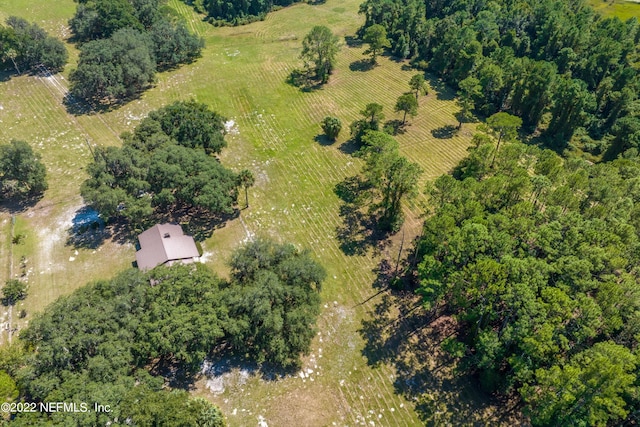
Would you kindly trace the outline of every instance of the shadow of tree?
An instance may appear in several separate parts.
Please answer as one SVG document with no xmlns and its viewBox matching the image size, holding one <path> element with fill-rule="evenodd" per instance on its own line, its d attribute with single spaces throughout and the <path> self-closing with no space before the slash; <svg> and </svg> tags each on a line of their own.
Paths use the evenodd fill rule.
<svg viewBox="0 0 640 427">
<path fill-rule="evenodd" d="M 439 128 L 431 130 L 431 134 L 436 138 L 441 139 L 449 139 L 456 135 L 458 131 L 458 130 L 457 126 L 451 125 L 446 125 Z"/>
<path fill-rule="evenodd" d="M 180 224 L 186 234 L 190 235 L 198 242 L 208 239 L 216 229 L 222 228 L 227 221 L 237 218 L 241 212 L 237 207 L 229 214 L 212 213 L 202 209 L 184 206 L 176 206 L 169 208 L 164 212 L 158 212 L 138 223 L 134 224 L 122 217 L 110 218 L 106 223 L 100 218 L 85 222 L 79 221 L 76 225 L 75 220 L 87 215 L 92 209 L 85 206 L 77 211 L 74 220 L 74 225 L 67 230 L 68 235 L 66 245 L 78 248 L 93 249 L 97 248 L 109 239 L 119 244 L 136 243 L 137 237 L 141 232 L 155 224 L 162 223 Z"/>
<path fill-rule="evenodd" d="M 0 82 L 4 82 L 10 80 L 13 76 L 18 75 L 17 72 L 14 71 L 10 69 L 0 70 Z"/>
<path fill-rule="evenodd" d="M 394 136 L 397 135 L 406 133 L 406 123 L 404 123 L 398 119 L 395 119 L 386 121 L 383 127 L 384 131 Z"/>
<path fill-rule="evenodd" d="M 395 392 L 416 403 L 416 410 L 424 423 L 429 426 L 452 425 L 492 425 L 499 426 L 522 425 L 524 421 L 519 414 L 517 399 L 500 399 L 483 393 L 475 377 L 458 368 L 459 360 L 442 350 L 441 345 L 445 339 L 452 337 L 460 332 L 458 322 L 446 312 L 439 310 L 425 310 L 419 297 L 412 290 L 392 291 L 389 287 L 395 275 L 389 273 L 389 265 L 380 269 L 377 287 L 384 288 L 374 296 L 383 295 L 371 308 L 359 331 L 365 343 L 362 353 L 370 367 L 388 363 L 395 368 L 396 376 L 394 383 Z"/>
<path fill-rule="evenodd" d="M 91 102 L 77 98 L 70 93 L 68 93 L 64 96 L 63 103 L 67 112 L 75 116 L 84 115 L 91 115 L 101 113 L 105 113 L 117 110 L 130 102 L 141 98 L 144 92 L 152 88 L 154 86 L 150 85 L 126 98 L 115 99 L 108 102 L 106 101 L 101 101 Z"/>
<path fill-rule="evenodd" d="M 110 232 L 105 229 L 106 224 L 95 210 L 87 206 L 84 206 L 76 211 L 72 221 L 72 225 L 67 231 L 68 237 L 65 245 L 76 247 L 74 248 L 96 249 L 107 239 L 111 237 Z"/>
<path fill-rule="evenodd" d="M 371 210 L 365 211 L 365 202 L 369 195 L 370 185 L 358 176 L 347 178 L 335 186 L 334 192 L 343 202 L 339 209 L 339 214 L 342 219 L 342 223 L 336 227 L 336 235 L 342 251 L 347 255 L 363 255 L 372 250 L 377 253 L 382 251 L 389 244 L 388 233 L 377 230 L 377 218 Z"/>
<path fill-rule="evenodd" d="M 315 77 L 311 71 L 304 69 L 294 69 L 287 77 L 286 83 L 290 85 L 298 88 L 304 92 L 312 92 L 321 89 L 323 85 L 321 81 Z"/>
<path fill-rule="evenodd" d="M 366 59 L 363 59 L 352 62 L 349 66 L 349 69 L 352 71 L 365 72 L 370 70 L 374 68 L 377 64 L 367 57 Z"/>
<path fill-rule="evenodd" d="M 21 197 L 17 196 L 9 198 L 4 199 L 0 198 L 0 212 L 5 212 L 13 215 L 21 213 L 35 206 L 42 198 L 44 194 L 38 194 L 25 197 Z"/>
<path fill-rule="evenodd" d="M 454 116 L 458 122 L 458 123 L 462 123 L 464 125 L 466 123 L 477 123 L 478 121 L 475 116 L 467 117 L 464 116 L 460 110 L 459 112 L 455 113 Z M 457 128 L 458 131 L 461 130 L 462 126 L 458 127 Z"/>
<path fill-rule="evenodd" d="M 299 370 L 300 366 L 284 367 L 270 363 L 265 363 L 259 364 L 250 357 L 241 355 L 234 354 L 233 349 L 225 345 L 221 345 L 212 352 L 201 372 L 205 377 L 218 377 L 238 371 L 244 374 L 257 375 L 263 380 L 268 381 L 276 381 L 293 375 Z"/>
<path fill-rule="evenodd" d="M 357 143 L 354 139 L 349 139 L 341 144 L 338 148 L 341 152 L 348 155 L 352 155 L 357 151 L 360 149 L 361 145 Z"/>
<path fill-rule="evenodd" d="M 319 134 L 314 137 L 314 141 L 316 141 L 319 145 L 324 146 L 330 146 L 334 144 L 336 140 L 332 140 L 329 138 L 324 134 Z"/>
<path fill-rule="evenodd" d="M 223 344 L 213 350 L 199 369 L 181 364 L 177 364 L 170 360 L 160 359 L 150 366 L 150 372 L 154 375 L 162 377 L 166 380 L 170 387 L 191 391 L 196 390 L 196 382 L 202 377 L 210 379 L 219 380 L 222 387 L 229 385 L 224 383 L 232 382 L 233 378 L 229 374 L 238 374 L 236 381 L 244 381 L 248 375 L 256 375 L 265 381 L 276 381 L 295 374 L 300 367 L 295 366 L 286 368 L 268 363 L 259 364 L 249 357 L 235 354 L 232 348 Z"/>
<path fill-rule="evenodd" d="M 354 36 L 348 35 L 344 37 L 346 45 L 351 48 L 360 47 L 364 44 L 363 43 L 361 39 L 360 39 L 356 36 Z"/>
<path fill-rule="evenodd" d="M 441 80 L 434 77 L 427 73 L 426 77 L 431 88 L 435 91 L 437 95 L 437 99 L 440 100 L 450 101 L 455 99 L 456 95 L 455 91 L 448 86 Z"/>
</svg>

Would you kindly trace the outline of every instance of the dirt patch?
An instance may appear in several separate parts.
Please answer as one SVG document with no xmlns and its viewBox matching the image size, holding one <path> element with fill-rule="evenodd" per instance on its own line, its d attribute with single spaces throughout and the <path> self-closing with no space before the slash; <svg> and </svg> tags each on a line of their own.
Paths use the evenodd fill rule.
<svg viewBox="0 0 640 427">
<path fill-rule="evenodd" d="M 335 397 L 335 391 L 325 389 L 313 394 L 307 393 L 288 393 L 278 397 L 272 401 L 270 406 L 280 408 L 276 413 L 272 412 L 272 416 L 267 420 L 271 426 L 297 426 L 316 427 L 331 425 L 331 420 L 336 418 L 329 409 L 336 406 Z"/>
<path fill-rule="evenodd" d="M 65 265 L 60 262 L 61 258 L 56 253 L 66 252 L 64 248 L 67 237 L 67 231 L 73 226 L 73 218 L 77 210 L 82 207 L 82 203 L 76 202 L 54 216 L 50 216 L 51 210 L 47 208 L 37 210 L 27 213 L 26 217 L 31 217 L 33 221 L 37 223 L 46 222 L 50 226 L 43 226 L 39 224 L 34 224 L 38 236 L 35 256 L 36 270 L 39 274 L 43 274 L 54 271 L 65 270 Z"/>
</svg>

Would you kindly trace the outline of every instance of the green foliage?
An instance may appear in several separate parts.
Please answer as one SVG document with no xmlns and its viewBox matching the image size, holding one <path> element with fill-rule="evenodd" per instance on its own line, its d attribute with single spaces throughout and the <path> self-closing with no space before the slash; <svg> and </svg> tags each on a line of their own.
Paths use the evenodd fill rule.
<svg viewBox="0 0 640 427">
<path fill-rule="evenodd" d="M 21 397 L 33 402 L 52 401 L 96 402 L 112 407 L 109 413 L 98 412 L 41 414 L 35 420 L 31 414 L 18 414 L 16 425 L 43 424 L 48 421 L 77 426 L 104 425 L 116 419 L 129 419 L 136 425 L 225 426 L 223 416 L 217 408 L 203 399 L 190 399 L 188 392 L 166 388 L 165 378 L 152 376 L 146 369 L 166 373 L 173 379 L 190 380 L 201 370 L 204 359 L 226 355 L 220 351 L 233 351 L 260 363 L 269 362 L 285 367 L 298 366 L 301 354 L 306 354 L 315 334 L 314 325 L 320 310 L 320 286 L 326 274 L 323 268 L 311 258 L 309 252 L 265 240 L 258 240 L 234 251 L 231 261 L 231 279 L 224 283 L 202 264 L 160 266 L 146 273 L 132 269 L 122 272 L 112 279 L 89 284 L 58 300 L 33 319 L 20 335 L 26 354 L 14 346 L 0 351 L 0 386 L 7 385 L 7 397 L 16 398 L 11 378 L 20 384 Z M 6 382 L 2 374 L 6 371 L 12 376 Z"/>
<path fill-rule="evenodd" d="M 6 281 L 4 286 L 2 289 L 2 293 L 3 297 L 2 300 L 3 305 L 8 306 L 12 306 L 18 301 L 26 298 L 27 294 L 26 289 L 26 284 L 19 280 L 15 279 L 11 279 Z"/>
<path fill-rule="evenodd" d="M 39 154 L 33 152 L 32 148 L 25 142 L 13 140 L 10 144 L 0 145 L 0 199 L 4 198 L 19 197 L 31 197 L 43 193 L 48 187 L 46 180 L 46 171 L 45 166 L 41 163 Z"/>
<path fill-rule="evenodd" d="M 176 141 L 181 145 L 191 148 L 203 148 L 207 154 L 219 154 L 226 145 L 224 138 L 225 129 L 224 124 L 225 118 L 212 110 L 205 104 L 192 100 L 188 101 L 178 101 L 157 110 L 151 111 L 134 132 L 136 137 L 143 139 L 148 137 L 145 133 L 154 128 L 156 121 L 160 126 L 162 132 Z"/>
<path fill-rule="evenodd" d="M 628 415 L 625 399 L 637 393 L 636 380 L 637 359 L 628 348 L 611 342 L 602 342 L 573 356 L 569 362 L 561 366 L 555 365 L 548 369 L 538 369 L 535 374 L 535 385 L 523 387 L 523 395 L 530 406 L 533 417 L 532 421 L 537 425 L 561 425 L 571 423 L 584 425 L 603 426 L 615 419 L 623 419 Z"/>
<path fill-rule="evenodd" d="M 357 154 L 366 160 L 362 171 L 367 183 L 374 191 L 374 198 L 378 200 L 372 208 L 380 211 L 378 222 L 379 228 L 384 231 L 397 231 L 403 223 L 402 208 L 402 200 L 415 196 L 417 188 L 417 180 L 422 172 L 418 164 L 409 162 L 405 157 L 400 156 L 398 149 L 398 143 L 388 134 L 377 131 L 368 131 L 363 139 L 364 146 Z M 414 100 L 413 95 L 408 95 Z"/>
<path fill-rule="evenodd" d="M 387 37 L 387 30 L 381 25 L 375 24 L 368 27 L 364 30 L 364 34 L 362 38 L 363 42 L 369 45 L 369 49 L 365 50 L 364 54 L 371 54 L 371 62 L 376 63 L 377 55 L 385 48 L 392 47 Z"/>
<path fill-rule="evenodd" d="M 204 47 L 204 40 L 189 32 L 183 23 L 174 24 L 165 19 L 161 19 L 156 21 L 150 29 L 149 34 L 153 44 L 153 51 L 157 69 L 161 71 L 164 70 L 174 68 L 182 64 L 190 63 L 199 58 Z"/>
<path fill-rule="evenodd" d="M 417 116 L 418 104 L 417 99 L 411 94 L 404 94 L 399 97 L 395 105 L 395 111 L 398 112 L 402 111 L 404 113 L 402 123 L 403 125 L 406 121 L 407 114 L 409 114 L 413 117 Z"/>
<path fill-rule="evenodd" d="M 135 426 L 173 426 L 196 427 L 222 427 L 226 425 L 222 414 L 218 408 L 202 398 L 190 398 L 188 392 L 181 390 L 168 391 L 160 389 L 155 389 L 145 385 L 141 385 L 134 388 L 125 396 L 121 405 L 122 409 L 122 417 L 128 420 Z"/>
<path fill-rule="evenodd" d="M 185 425 L 197 425 L 208 413 L 215 420 L 216 411 L 205 408 L 201 402 L 192 402 L 185 392 L 163 390 L 163 381 L 140 369 L 152 362 L 159 364 L 178 365 L 188 373 L 196 372 L 205 357 L 224 335 L 223 327 L 226 311 L 221 304 L 219 280 L 202 265 L 188 266 L 177 265 L 171 268 L 160 267 L 147 274 L 133 269 L 120 274 L 111 280 L 93 283 L 56 302 L 43 314 L 35 318 L 20 335 L 28 348 L 37 348 L 36 352 L 30 354 L 15 375 L 24 387 L 24 393 L 32 401 L 76 400 L 111 405 L 112 413 L 55 413 L 56 420 L 84 426 L 104 424 L 115 417 L 132 418 L 139 425 L 176 425 L 173 420 L 185 420 Z"/>
<path fill-rule="evenodd" d="M 326 276 L 325 269 L 312 259 L 308 251 L 300 251 L 290 244 L 280 245 L 268 240 L 259 239 L 235 251 L 230 261 L 231 273 L 231 284 L 226 293 L 226 299 L 233 325 L 231 341 L 236 351 L 260 362 L 269 362 L 285 367 L 291 367 L 299 364 L 300 355 L 308 352 L 311 341 L 315 334 L 314 324 L 320 311 L 320 295 L 321 283 Z"/>
<path fill-rule="evenodd" d="M 136 9 L 130 0 L 92 0 L 79 3 L 75 16 L 68 22 L 76 38 L 80 41 L 86 41 L 98 39 L 108 38 L 118 31 L 124 28 L 132 28 L 142 32 L 145 28 L 136 17 Z"/>
<path fill-rule="evenodd" d="M 485 116 L 504 111 L 522 118 L 526 131 L 532 131 L 549 123 L 543 137 L 557 148 L 563 148 L 580 127 L 593 139 L 606 141 L 617 121 L 625 117 L 638 117 L 637 109 L 632 106 L 638 98 L 637 80 L 638 22 L 632 19 L 624 21 L 614 17 L 600 17 L 585 1 L 569 2 L 558 0 L 501 0 L 479 4 L 471 0 L 453 2 L 408 0 L 366 0 L 359 9 L 366 17 L 360 33 L 374 25 L 382 25 L 389 36 L 392 50 L 400 57 L 410 57 L 441 76 L 444 80 L 468 94 L 462 106 L 464 116 L 472 99 L 475 108 Z M 477 79 L 481 92 L 472 94 L 461 83 L 470 76 Z M 542 121 L 545 112 L 550 114 L 550 121 Z"/>
<path fill-rule="evenodd" d="M 330 116 L 328 116 L 323 119 L 321 126 L 324 133 L 331 141 L 335 141 L 340 133 L 342 126 L 342 124 L 339 118 Z"/>
<path fill-rule="evenodd" d="M 17 386 L 15 382 L 8 373 L 4 371 L 0 371 L 0 400 L 3 402 L 10 402 L 14 401 L 18 396 L 19 392 Z"/>
<path fill-rule="evenodd" d="M 206 153 L 218 153 L 225 144 L 223 137 L 224 119 L 205 105 L 191 101 L 175 103 L 150 113 L 131 134 L 123 135 L 124 143 L 122 147 L 97 148 L 95 160 L 88 166 L 89 178 L 82 184 L 81 193 L 84 199 L 106 218 L 122 215 L 134 224 L 143 224 L 154 214 L 163 216 L 177 206 L 200 210 L 211 215 L 232 213 L 237 197 L 237 177 L 214 157 Z"/>
<path fill-rule="evenodd" d="M 150 41 L 148 36 L 134 29 L 128 28 L 123 28 L 114 33 L 111 38 L 88 42 L 81 47 L 78 66 L 70 75 L 70 93 L 74 96 L 84 100 L 91 104 L 112 103 L 139 93 L 146 88 L 153 81 L 156 69 Z"/>
<path fill-rule="evenodd" d="M 636 219 L 636 182 L 640 180 L 640 163 L 635 159 L 621 159 L 610 163 L 594 164 L 575 159 L 564 161 L 552 152 L 517 143 L 506 145 L 497 153 L 493 170 L 488 165 L 495 152 L 492 144 L 481 143 L 455 172 L 459 180 L 447 175 L 438 178 L 428 191 L 434 210 L 425 222 L 419 245 L 419 292 L 427 308 L 448 310 L 459 322 L 459 337 L 465 348 L 464 365 L 477 374 L 486 388 L 505 393 L 519 392 L 526 403 L 526 409 L 534 425 L 606 425 L 622 421 L 638 405 L 636 355 L 639 334 L 635 325 L 640 307 L 639 279 L 637 274 L 639 223 Z"/>
<path fill-rule="evenodd" d="M 424 76 L 423 74 L 417 74 L 412 76 L 409 82 L 409 86 L 415 94 L 417 101 L 420 94 L 427 94 L 427 87 Z"/>
<path fill-rule="evenodd" d="M 460 82 L 459 86 L 460 88 L 458 92 L 458 103 L 461 109 L 459 119 L 459 130 L 462 126 L 463 121 L 468 121 L 472 116 L 472 110 L 475 109 L 475 99 L 481 95 L 481 90 L 480 81 L 474 77 L 470 76 Z"/>
<path fill-rule="evenodd" d="M 364 138 L 366 134 L 370 131 L 379 131 L 379 124 L 377 121 L 373 122 L 373 123 L 366 119 L 359 119 L 351 123 L 350 128 L 350 134 L 354 142 L 359 145 L 364 143 Z"/>
<path fill-rule="evenodd" d="M 63 43 L 59 40 L 48 35 L 42 28 L 19 17 L 11 16 L 6 21 L 8 27 L 4 28 L 0 27 L 0 61 L 5 62 L 9 58 L 17 72 L 32 70 L 41 65 L 53 72 L 61 71 L 68 59 L 68 53 Z"/>
<path fill-rule="evenodd" d="M 212 21 L 217 22 L 221 21 L 228 24 L 236 25 L 240 25 L 252 22 L 258 19 L 264 19 L 265 15 L 277 6 L 287 6 L 296 2 L 296 0 L 275 0 L 271 1 L 257 0 L 249 0 L 245 1 L 237 0 L 203 0 L 202 3 L 204 8 Z"/>
<path fill-rule="evenodd" d="M 245 194 L 245 205 L 248 209 L 249 206 L 248 195 L 248 188 L 255 184 L 255 178 L 252 172 L 246 169 L 244 169 L 238 174 L 237 179 L 237 183 L 238 187 L 244 188 Z"/>
<path fill-rule="evenodd" d="M 160 0 L 89 0 L 78 4 L 76 14 L 69 22 L 76 39 L 81 42 L 89 42 L 81 46 L 81 52 L 77 69 L 70 74 L 71 94 L 92 104 L 111 103 L 130 97 L 142 91 L 153 81 L 156 70 L 167 70 L 183 64 L 192 62 L 199 57 L 204 46 L 204 40 L 190 33 L 183 23 L 173 21 L 163 13 Z"/>
<path fill-rule="evenodd" d="M 360 112 L 369 122 L 369 129 L 374 130 L 379 130 L 379 124 L 384 118 L 383 110 L 383 106 L 379 104 L 375 103 L 370 103 L 365 106 L 365 109 Z"/>
<path fill-rule="evenodd" d="M 505 112 L 500 112 L 490 116 L 487 120 L 487 125 L 492 132 L 498 139 L 496 148 L 490 167 L 493 167 L 498 150 L 499 150 L 501 141 L 511 141 L 516 138 L 518 130 L 519 130 L 522 124 L 522 119 Z"/>
<path fill-rule="evenodd" d="M 312 69 L 316 77 L 323 84 L 327 82 L 332 71 L 335 66 L 336 58 L 339 48 L 339 44 L 338 37 L 332 33 L 328 27 L 324 26 L 314 26 L 308 34 L 304 38 L 302 44 L 303 48 L 300 57 L 305 63 L 307 68 Z"/>
</svg>

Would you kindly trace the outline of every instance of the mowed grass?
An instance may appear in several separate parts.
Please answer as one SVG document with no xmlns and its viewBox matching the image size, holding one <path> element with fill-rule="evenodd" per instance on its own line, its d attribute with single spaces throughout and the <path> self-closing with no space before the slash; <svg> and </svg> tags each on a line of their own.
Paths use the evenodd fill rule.
<svg viewBox="0 0 640 427">
<path fill-rule="evenodd" d="M 75 117 L 68 114 L 62 104 L 69 68 L 53 79 L 23 76 L 0 83 L 0 139 L 18 138 L 31 142 L 42 155 L 50 174 L 50 189 L 38 206 L 16 214 L 27 237 L 23 247 L 13 247 L 28 259 L 29 296 L 23 305 L 30 315 L 90 280 L 108 278 L 130 265 L 134 258 L 134 246 L 108 241 L 96 249 L 76 248 L 66 243 L 73 216 L 82 205 L 79 190 L 90 155 L 87 145 L 118 145 L 120 132 L 131 129 L 150 111 L 174 101 L 193 98 L 206 103 L 236 123 L 227 138 L 229 146 L 222 155 L 222 162 L 236 170 L 250 168 L 258 179 L 249 193 L 250 207 L 204 242 L 207 262 L 222 275 L 226 272 L 225 262 L 231 251 L 252 235 L 263 235 L 309 249 L 329 272 L 322 292 L 323 306 L 318 335 L 304 364 L 306 374 L 268 382 L 255 375 L 225 377 L 225 392 L 210 394 L 203 379 L 194 393 L 208 397 L 223 408 L 231 426 L 257 425 L 257 417 L 262 415 L 270 426 L 376 425 L 405 426 L 420 424 L 412 402 L 397 394 L 393 384 L 396 376 L 393 367 L 382 364 L 372 367 L 362 353 L 365 339 L 357 332 L 380 296 L 367 300 L 378 292 L 372 285 L 380 259 L 396 260 L 401 233 L 389 244 L 373 249 L 363 256 L 346 256 L 340 249 L 335 230 L 340 225 L 339 200 L 333 190 L 338 182 L 359 172 L 362 163 L 348 153 L 348 126 L 368 102 L 382 103 L 387 120 L 402 118 L 392 110 L 398 96 L 409 90 L 407 80 L 415 73 L 403 64 L 382 56 L 377 67 L 365 72 L 350 69 L 351 64 L 362 59 L 363 47 L 343 45 L 331 83 L 316 91 L 304 92 L 286 83 L 287 75 L 299 65 L 300 42 L 313 25 L 327 25 L 342 38 L 353 35 L 363 19 L 357 13 L 360 0 L 330 1 L 318 6 L 300 4 L 268 15 L 267 20 L 240 27 L 215 28 L 203 22 L 188 6 L 177 0 L 168 3 L 186 18 L 191 29 L 205 38 L 208 45 L 198 62 L 158 76 L 155 87 L 130 103 L 107 113 Z M 454 113 L 458 111 L 450 91 L 433 80 L 434 91 L 420 100 L 419 114 L 398 138 L 402 153 L 425 169 L 419 185 L 451 169 L 466 153 L 474 126 L 468 123 L 457 137 L 439 139 L 437 129 L 456 124 Z M 74 11 L 72 0 L 59 1 L 48 16 L 44 1 L 17 2 L 0 0 L 0 15 L 16 14 L 39 21 L 47 29 L 63 27 Z M 326 146 L 313 139 L 320 133 L 319 121 L 328 114 L 342 118 L 343 130 L 338 142 Z M 424 196 L 406 209 L 404 254 L 412 237 L 418 234 Z M 3 232 L 0 253 L 3 273 L 8 265 L 11 246 L 5 238 L 11 213 L 4 209 L 0 220 Z M 472 405 L 465 410 L 478 411 L 478 407 Z"/>
<path fill-rule="evenodd" d="M 589 0 L 588 3 L 598 12 L 605 16 L 615 16 L 619 18 L 623 21 L 633 18 L 640 18 L 640 3 L 632 0 Z"/>
</svg>

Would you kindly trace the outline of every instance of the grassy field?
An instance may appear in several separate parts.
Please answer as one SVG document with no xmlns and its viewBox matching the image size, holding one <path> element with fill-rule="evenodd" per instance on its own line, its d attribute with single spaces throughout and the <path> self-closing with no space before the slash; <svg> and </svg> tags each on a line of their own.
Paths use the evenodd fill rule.
<svg viewBox="0 0 640 427">
<path fill-rule="evenodd" d="M 158 76 L 157 85 L 138 99 L 105 114 L 77 116 L 69 115 L 62 104 L 71 63 L 63 74 L 49 77 L 15 76 L 0 84 L 0 140 L 23 139 L 34 144 L 48 166 L 50 189 L 36 206 L 19 212 L 5 206 L 0 213 L 2 272 L 20 274 L 20 259 L 24 255 L 30 294 L 22 307 L 29 313 L 23 321 L 12 320 L 22 327 L 35 312 L 90 280 L 109 277 L 132 264 L 135 247 L 109 239 L 96 248 L 77 247 L 68 242 L 74 217 L 83 204 L 78 192 L 90 154 L 87 145 L 118 145 L 120 132 L 132 129 L 149 111 L 176 100 L 192 98 L 204 102 L 234 122 L 221 161 L 236 170 L 250 168 L 258 178 L 249 195 L 251 207 L 204 242 L 206 261 L 224 275 L 226 258 L 232 250 L 253 235 L 263 235 L 309 248 L 329 272 L 322 294 L 324 309 L 319 322 L 319 332 L 302 373 L 275 381 L 261 378 L 249 368 L 218 364 L 215 369 L 226 374 L 197 382 L 194 392 L 220 404 L 231 426 L 256 425 L 260 416 L 271 426 L 379 425 L 408 426 L 420 424 L 419 415 L 463 424 L 491 418 L 496 409 L 467 385 L 455 383 L 444 369 L 433 372 L 425 386 L 428 403 L 414 401 L 412 393 L 404 393 L 412 381 L 395 361 L 413 359 L 428 370 L 436 365 L 438 350 L 432 341 L 425 350 L 423 343 L 437 327 L 427 328 L 416 333 L 408 322 L 396 322 L 399 314 L 395 298 L 373 287 L 377 267 L 382 259 L 395 260 L 404 233 L 404 254 L 419 230 L 422 196 L 408 209 L 404 232 L 357 255 L 345 255 L 335 236 L 343 221 L 339 214 L 340 201 L 333 191 L 336 184 L 360 171 L 360 161 L 351 156 L 347 128 L 367 102 L 384 104 L 387 120 L 401 117 L 392 111 L 396 98 L 408 89 L 407 81 L 416 72 L 384 56 L 375 69 L 360 72 L 354 64 L 363 58 L 363 47 L 343 45 L 332 81 L 320 90 L 304 92 L 286 83 L 287 75 L 298 66 L 301 40 L 313 25 L 326 24 L 341 37 L 352 36 L 363 19 L 357 13 L 359 0 L 330 0 L 319 6 L 300 4 L 268 15 L 267 20 L 240 27 L 215 28 L 203 22 L 188 6 L 177 0 L 168 2 L 186 18 L 192 30 L 206 38 L 207 45 L 202 58 L 195 63 Z M 421 98 L 419 114 L 398 139 L 403 153 L 425 169 L 420 185 L 447 171 L 466 154 L 473 126 L 468 124 L 459 135 L 448 136 L 439 131 L 455 123 L 452 93 L 433 79 L 430 95 Z M 58 1 L 55 8 L 43 0 L 0 0 L 0 17 L 15 14 L 37 22 L 60 37 L 68 34 L 65 24 L 75 8 L 71 0 Z M 344 131 L 337 142 L 328 146 L 314 139 L 320 132 L 319 122 L 328 114 L 342 118 Z M 376 345 L 382 336 L 398 336 L 424 351 L 399 354 L 387 345 Z M 23 243 L 14 246 L 9 241 L 12 232 L 25 235 Z M 387 319 L 386 324 L 371 325 L 371 319 Z"/>
<path fill-rule="evenodd" d="M 634 17 L 640 19 L 640 3 L 633 0 L 589 0 L 588 3 L 597 11 L 606 16 L 616 16 L 624 21 Z"/>
</svg>

